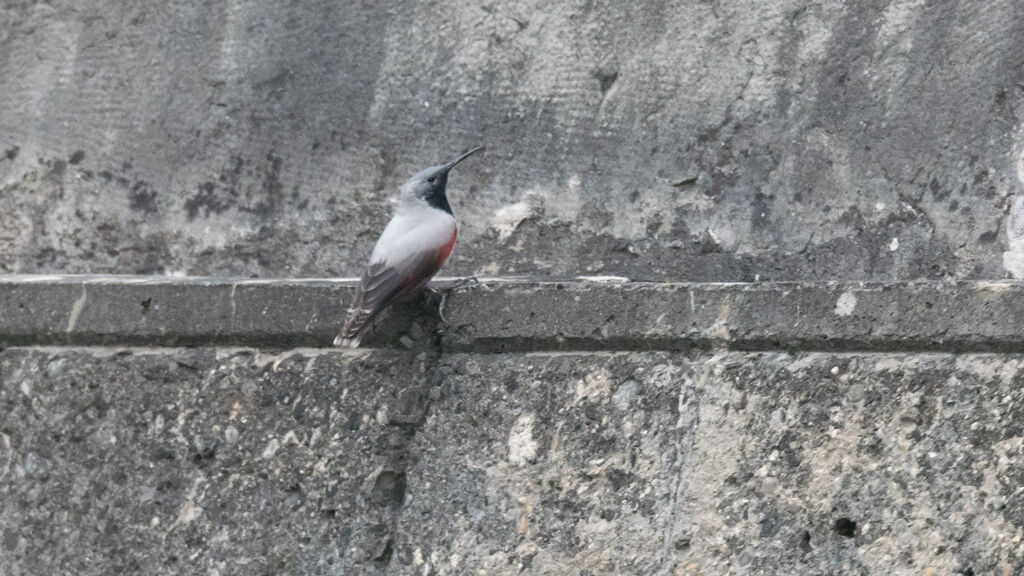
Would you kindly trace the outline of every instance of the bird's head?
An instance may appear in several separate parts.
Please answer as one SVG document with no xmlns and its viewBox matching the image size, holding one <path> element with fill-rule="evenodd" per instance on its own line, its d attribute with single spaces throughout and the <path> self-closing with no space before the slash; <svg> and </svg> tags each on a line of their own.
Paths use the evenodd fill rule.
<svg viewBox="0 0 1024 576">
<path fill-rule="evenodd" d="M 427 168 L 417 173 L 401 186 L 400 197 L 402 201 L 422 200 L 435 207 L 450 212 L 446 196 L 446 188 L 448 173 L 457 164 L 471 155 L 485 148 L 481 145 L 466 152 L 446 164 Z"/>
</svg>

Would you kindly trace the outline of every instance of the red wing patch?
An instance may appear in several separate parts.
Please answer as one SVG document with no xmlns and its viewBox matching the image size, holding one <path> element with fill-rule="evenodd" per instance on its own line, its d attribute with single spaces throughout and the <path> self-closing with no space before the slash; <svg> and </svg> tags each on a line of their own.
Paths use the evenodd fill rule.
<svg viewBox="0 0 1024 576">
<path fill-rule="evenodd" d="M 440 248 L 438 252 L 438 256 L 439 266 L 444 263 L 450 254 L 456 241 L 457 235 L 457 228 L 452 234 L 448 242 Z"/>
<path fill-rule="evenodd" d="M 371 263 L 364 272 L 343 329 L 335 341 L 336 345 L 357 346 L 362 334 L 369 328 L 375 316 L 395 300 L 403 297 L 426 284 L 442 266 L 452 251 L 457 235 L 457 230 L 452 233 L 449 241 L 437 250 L 435 259 L 431 259 L 429 251 L 421 251 L 391 265 L 384 262 Z"/>
</svg>

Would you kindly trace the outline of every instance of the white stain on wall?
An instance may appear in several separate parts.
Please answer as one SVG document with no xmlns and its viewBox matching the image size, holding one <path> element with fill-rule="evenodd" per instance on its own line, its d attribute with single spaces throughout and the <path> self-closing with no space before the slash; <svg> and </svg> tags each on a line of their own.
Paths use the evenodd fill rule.
<svg viewBox="0 0 1024 576">
<path fill-rule="evenodd" d="M 507 241 L 523 221 L 530 217 L 533 213 L 533 209 L 529 202 L 523 200 L 510 205 L 504 206 L 496 211 L 491 221 L 491 225 L 498 233 L 499 241 L 503 242 Z"/>
<path fill-rule="evenodd" d="M 1024 195 L 1018 195 L 1012 205 L 1006 223 L 1007 242 L 1008 248 L 1003 254 L 1003 267 L 1016 279 L 1024 279 Z M 1018 180 L 1024 186 L 1024 148 L 1017 158 L 1016 169 Z"/>
<path fill-rule="evenodd" d="M 534 190 L 526 192 L 520 201 L 501 207 L 495 212 L 490 221 L 490 226 L 497 231 L 500 242 L 506 242 L 524 221 L 532 217 L 545 214 L 546 196 Z"/>
<path fill-rule="evenodd" d="M 508 459 L 510 463 L 517 466 L 521 466 L 536 459 L 537 450 L 538 446 L 532 435 L 532 430 L 535 418 L 532 413 L 527 413 L 520 416 L 515 423 L 512 428 L 509 435 L 508 444 L 509 454 Z"/>
<path fill-rule="evenodd" d="M 855 295 L 851 292 L 844 292 L 837 300 L 834 310 L 834 314 L 841 316 L 850 316 L 855 309 L 857 302 Z"/>
</svg>

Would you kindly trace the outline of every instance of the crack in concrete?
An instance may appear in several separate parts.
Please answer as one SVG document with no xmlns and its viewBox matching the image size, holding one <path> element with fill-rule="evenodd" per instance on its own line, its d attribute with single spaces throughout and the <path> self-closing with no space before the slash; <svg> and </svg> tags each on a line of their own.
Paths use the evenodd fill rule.
<svg viewBox="0 0 1024 576">
<path fill-rule="evenodd" d="M 65 333 L 70 335 L 76 327 L 78 320 L 87 301 L 88 296 L 86 283 L 83 281 L 81 296 L 74 302 L 70 312 L 67 326 Z"/>
<path fill-rule="evenodd" d="M 690 515 L 684 515 L 680 501 L 680 494 L 685 493 L 690 479 L 688 473 L 692 468 L 688 461 L 695 452 L 696 439 L 695 431 L 700 423 L 701 409 L 701 395 L 699 391 L 705 389 L 717 354 L 710 357 L 695 381 L 692 375 L 683 375 L 677 403 L 678 418 L 676 424 L 676 429 L 681 435 L 674 443 L 676 463 L 687 461 L 686 465 L 678 464 L 679 475 L 672 491 L 671 511 L 663 540 L 659 574 L 669 574 L 674 557 L 670 551 L 680 539 L 687 538 L 685 526 L 681 523 Z M 668 364 L 670 375 L 677 369 L 670 360 Z"/>
<path fill-rule="evenodd" d="M 231 287 L 230 298 L 230 329 L 233 334 L 235 332 L 236 318 L 237 309 L 236 298 L 236 294 L 238 283 L 233 283 Z"/>
<path fill-rule="evenodd" d="M 425 349 L 408 350 L 409 354 L 421 355 L 423 380 L 399 391 L 399 409 L 388 415 L 388 425 L 395 433 L 386 437 L 380 451 L 387 454 L 386 465 L 378 468 L 367 477 L 364 491 L 372 505 L 385 508 L 389 514 L 386 525 L 374 550 L 365 559 L 365 563 L 388 566 L 398 545 L 399 529 L 401 525 L 409 488 L 416 481 L 408 475 L 414 463 L 414 454 L 412 450 L 417 433 L 427 421 L 434 404 L 434 396 L 431 392 L 442 384 L 443 378 L 441 372 L 444 349 L 440 335 L 435 333 L 433 337 L 428 339 Z M 410 413 L 402 408 L 412 408 Z"/>
</svg>

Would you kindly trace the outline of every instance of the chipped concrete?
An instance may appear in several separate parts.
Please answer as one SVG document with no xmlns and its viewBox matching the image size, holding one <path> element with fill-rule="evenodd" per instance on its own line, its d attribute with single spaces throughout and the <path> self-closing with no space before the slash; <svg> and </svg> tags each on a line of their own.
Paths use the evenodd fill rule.
<svg viewBox="0 0 1024 576">
<path fill-rule="evenodd" d="M 841 316 L 848 316 L 852 314 L 856 308 L 857 300 L 855 294 L 852 292 L 844 292 L 838 297 L 834 310 L 834 314 Z"/>
<path fill-rule="evenodd" d="M 538 205 L 541 201 L 535 196 L 531 196 L 518 202 L 502 207 L 496 211 L 491 221 L 491 226 L 497 233 L 499 242 L 506 242 L 525 220 L 536 215 L 538 211 Z"/>
<path fill-rule="evenodd" d="M 87 287 L 86 283 L 83 282 L 81 288 L 82 290 L 81 295 L 73 304 L 68 317 L 66 333 L 70 333 L 74 331 L 76 327 L 79 318 L 88 298 Z"/>
<path fill-rule="evenodd" d="M 1014 279 L 1024 279 L 1024 195 L 1019 195 L 1013 199 L 1006 222 L 1006 233 L 1008 248 L 1003 254 L 1003 265 Z M 1024 187 L 1024 144 L 1021 144 L 1016 164 L 1016 176 L 1019 183 Z"/>
<path fill-rule="evenodd" d="M 512 465 L 521 466 L 536 459 L 537 455 L 537 444 L 533 438 L 534 415 L 530 414 L 524 414 L 517 419 L 512 428 L 509 434 L 508 441 L 508 460 Z"/>
</svg>

